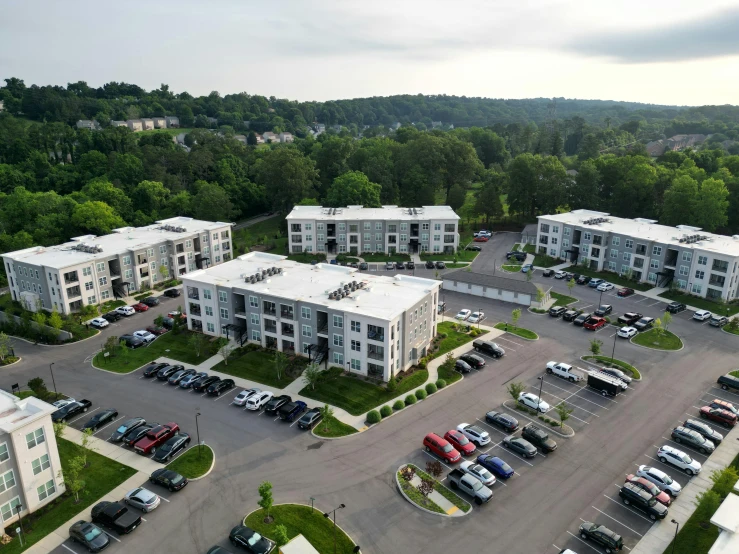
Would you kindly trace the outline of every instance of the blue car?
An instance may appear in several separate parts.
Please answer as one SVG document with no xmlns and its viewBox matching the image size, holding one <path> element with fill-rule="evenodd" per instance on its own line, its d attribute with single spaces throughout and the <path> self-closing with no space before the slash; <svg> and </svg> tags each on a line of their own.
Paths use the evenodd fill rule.
<svg viewBox="0 0 739 554">
<path fill-rule="evenodd" d="M 330 259 L 330 265 L 338 265 L 338 263 L 336 259 L 332 259 L 331 261 Z"/>
<path fill-rule="evenodd" d="M 514 475 L 514 471 L 513 468 L 500 458 L 486 454 L 480 454 L 477 459 L 477 463 L 481 465 L 493 473 L 498 477 L 503 479 L 507 479 Z"/>
<path fill-rule="evenodd" d="M 533 271 L 533 265 L 531 264 L 526 264 L 522 266 L 521 271 L 521 272 L 526 273 L 530 272 L 528 271 Z"/>
<path fill-rule="evenodd" d="M 284 405 L 278 409 L 278 415 L 281 420 L 290 422 L 294 421 L 296 417 L 301 416 L 303 412 L 307 409 L 306 403 L 298 400 L 299 401 L 290 402 Z"/>
</svg>

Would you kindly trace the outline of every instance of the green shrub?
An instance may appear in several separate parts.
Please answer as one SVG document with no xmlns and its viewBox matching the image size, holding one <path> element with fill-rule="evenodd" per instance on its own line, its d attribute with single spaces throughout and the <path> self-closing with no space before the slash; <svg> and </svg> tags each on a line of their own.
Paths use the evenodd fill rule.
<svg viewBox="0 0 739 554">
<path fill-rule="evenodd" d="M 424 387 L 428 395 L 433 394 L 438 391 L 437 390 L 437 386 L 433 383 L 429 383 Z"/>
<path fill-rule="evenodd" d="M 392 408 L 388 405 L 384 405 L 380 410 L 380 415 L 384 418 L 390 416 L 393 412 Z"/>
<path fill-rule="evenodd" d="M 408 406 L 412 405 L 416 403 L 416 398 L 414 395 L 410 394 L 405 397 L 405 405 Z"/>
<path fill-rule="evenodd" d="M 402 410 L 405 406 L 404 402 L 402 400 L 397 400 L 394 404 L 393 406 L 393 410 L 398 411 Z"/>
<path fill-rule="evenodd" d="M 395 391 L 397 387 L 397 381 L 395 377 L 393 375 L 388 381 L 386 385 L 386 387 L 387 391 L 391 392 L 391 393 Z"/>
<path fill-rule="evenodd" d="M 417 389 L 419 390 L 415 391 L 415 395 L 418 400 L 422 400 L 426 398 L 427 394 L 425 390 L 423 389 Z"/>
<path fill-rule="evenodd" d="M 441 389 L 445 388 L 447 384 L 445 380 L 443 379 L 437 379 L 436 383 L 436 387 L 439 389 Z"/>
<path fill-rule="evenodd" d="M 371 424 L 375 424 L 380 422 L 382 418 L 380 414 L 377 410 L 373 410 L 367 413 L 367 422 Z"/>
</svg>

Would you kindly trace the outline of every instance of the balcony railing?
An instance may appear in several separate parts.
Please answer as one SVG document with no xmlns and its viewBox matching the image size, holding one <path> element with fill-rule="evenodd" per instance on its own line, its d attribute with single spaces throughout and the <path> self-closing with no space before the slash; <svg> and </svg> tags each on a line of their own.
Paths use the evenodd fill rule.
<svg viewBox="0 0 739 554">
<path fill-rule="evenodd" d="M 368 330 L 367 337 L 368 339 L 373 340 L 379 342 L 384 342 L 384 337 L 385 337 L 384 333 L 373 331 Z"/>
<path fill-rule="evenodd" d="M 281 310 L 280 314 L 280 318 L 293 320 L 294 318 L 294 312 L 291 310 Z"/>
<path fill-rule="evenodd" d="M 368 350 L 367 357 L 373 359 L 382 361 L 383 359 L 384 361 L 384 351 Z"/>
<path fill-rule="evenodd" d="M 277 333 L 277 326 L 275 325 L 265 325 L 265 332 L 267 332 L 275 334 Z"/>
<path fill-rule="evenodd" d="M 265 307 L 263 310 L 263 312 L 265 315 L 276 316 L 276 310 L 274 309 L 269 309 Z"/>
<path fill-rule="evenodd" d="M 328 333 L 328 321 L 326 321 L 322 323 L 319 323 L 317 331 L 318 334 L 322 334 L 327 335 Z"/>
<path fill-rule="evenodd" d="M 725 284 L 725 279 L 723 278 L 715 278 L 711 277 L 709 280 L 709 285 L 723 288 Z"/>
<path fill-rule="evenodd" d="M 189 292 L 188 294 L 188 298 L 192 299 L 199 300 L 199 293 L 197 292 Z"/>
<path fill-rule="evenodd" d="M 294 327 L 292 326 L 283 326 L 282 329 L 282 335 L 292 337 L 294 336 Z"/>
<path fill-rule="evenodd" d="M 201 316 L 201 310 L 199 306 L 197 307 L 191 305 L 190 310 L 190 314 L 196 316 Z"/>
<path fill-rule="evenodd" d="M 82 296 L 81 289 L 78 287 L 72 287 L 67 289 L 67 295 L 69 299 L 74 298 Z"/>
<path fill-rule="evenodd" d="M 79 281 L 79 278 L 76 272 L 73 274 L 65 274 L 64 277 L 65 284 L 71 284 Z"/>
</svg>

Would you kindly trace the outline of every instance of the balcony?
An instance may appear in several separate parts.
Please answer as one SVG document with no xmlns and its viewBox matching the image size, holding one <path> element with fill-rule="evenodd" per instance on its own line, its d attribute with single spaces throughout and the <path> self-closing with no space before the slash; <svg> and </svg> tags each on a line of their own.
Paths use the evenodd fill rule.
<svg viewBox="0 0 739 554">
<path fill-rule="evenodd" d="M 234 312 L 235 316 L 245 318 L 247 317 L 247 313 L 245 312 L 243 308 L 239 309 L 237 308 Z"/>
<path fill-rule="evenodd" d="M 176 252 L 179 254 L 184 253 L 184 246 L 183 244 L 179 244 L 177 245 L 176 246 Z"/>
<path fill-rule="evenodd" d="M 277 334 L 277 326 L 275 322 L 273 321 L 265 320 L 265 332 L 271 333 L 273 334 Z"/>
<path fill-rule="evenodd" d="M 728 262 L 718 260 L 714 260 L 712 264 L 712 266 L 711 270 L 723 273 L 726 273 L 728 270 L 728 266 L 729 266 Z"/>
<path fill-rule="evenodd" d="M 283 307 L 280 312 L 280 316 L 282 319 L 286 319 L 293 320 L 294 318 L 294 312 L 292 308 L 287 309 Z"/>
<path fill-rule="evenodd" d="M 372 325 L 368 325 L 367 338 L 379 342 L 384 342 L 384 329 Z"/>
<path fill-rule="evenodd" d="M 368 358 L 376 360 L 383 361 L 384 359 L 384 348 L 380 348 L 369 346 L 367 354 Z"/>
<path fill-rule="evenodd" d="M 264 303 L 263 308 L 263 314 L 271 316 L 276 316 L 276 312 L 275 305 L 272 303 Z"/>
<path fill-rule="evenodd" d="M 637 245 L 635 253 L 637 255 L 646 255 L 646 246 L 644 245 Z"/>
<path fill-rule="evenodd" d="M 281 328 L 283 336 L 294 337 L 294 326 L 290 324 L 285 324 L 283 323 Z"/>
<path fill-rule="evenodd" d="M 711 275 L 710 279 L 708 284 L 712 286 L 723 288 L 725 284 L 725 277 Z"/>
<path fill-rule="evenodd" d="M 199 291 L 197 288 L 188 286 L 187 289 L 187 295 L 189 299 L 199 300 Z"/>
<path fill-rule="evenodd" d="M 75 298 L 77 297 L 81 297 L 81 290 L 79 286 L 74 286 L 76 287 L 70 287 L 66 289 L 67 295 L 69 299 Z"/>
<path fill-rule="evenodd" d="M 189 306 L 189 311 L 187 312 L 191 315 L 200 317 L 201 315 L 201 310 L 200 305 L 191 303 Z"/>
<path fill-rule="evenodd" d="M 79 281 L 78 275 L 76 271 L 68 273 L 64 273 L 64 280 L 65 284 L 71 284 Z"/>
</svg>

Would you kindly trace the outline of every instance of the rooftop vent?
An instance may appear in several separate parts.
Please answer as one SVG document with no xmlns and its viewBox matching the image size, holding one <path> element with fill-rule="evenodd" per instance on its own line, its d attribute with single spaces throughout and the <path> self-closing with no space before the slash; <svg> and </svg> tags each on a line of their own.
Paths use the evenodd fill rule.
<svg viewBox="0 0 739 554">
<path fill-rule="evenodd" d="M 611 221 L 607 218 L 601 217 L 596 217 L 598 218 L 593 218 L 583 221 L 583 224 L 588 225 L 598 225 L 598 224 L 610 222 Z"/>
</svg>

